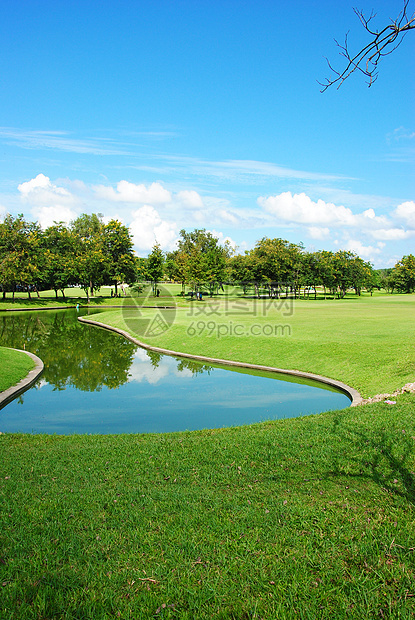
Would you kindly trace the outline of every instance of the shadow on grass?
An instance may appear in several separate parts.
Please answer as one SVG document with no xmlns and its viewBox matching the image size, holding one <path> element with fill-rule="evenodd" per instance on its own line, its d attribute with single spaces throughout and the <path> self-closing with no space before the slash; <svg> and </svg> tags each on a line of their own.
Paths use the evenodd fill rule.
<svg viewBox="0 0 415 620">
<path fill-rule="evenodd" d="M 408 437 L 405 432 L 394 429 L 374 429 L 372 433 L 366 431 L 353 429 L 348 425 L 342 424 L 341 418 L 335 418 L 333 426 L 333 433 L 342 443 L 345 448 L 346 443 L 350 443 L 350 451 L 342 450 L 342 456 L 337 450 L 333 460 L 333 468 L 328 472 L 328 476 L 344 476 L 370 480 L 389 493 L 398 496 L 415 506 L 415 474 L 410 469 L 414 454 L 414 441 L 412 437 Z"/>
</svg>

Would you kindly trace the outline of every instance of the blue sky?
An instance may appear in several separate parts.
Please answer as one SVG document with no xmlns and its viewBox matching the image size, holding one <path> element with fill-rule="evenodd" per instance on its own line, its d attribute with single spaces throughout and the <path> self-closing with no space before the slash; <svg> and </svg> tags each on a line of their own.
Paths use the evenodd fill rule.
<svg viewBox="0 0 415 620">
<path fill-rule="evenodd" d="M 398 50 L 382 61 L 377 82 L 368 89 L 362 74 L 352 75 L 339 90 L 332 88 L 322 94 L 318 82 L 330 76 L 325 57 L 340 69 L 344 66 L 334 39 L 342 41 L 348 30 L 350 46 L 356 50 L 368 40 L 353 11 L 354 0 L 283 0 L 135 0 L 90 1 L 2 0 L 0 28 L 0 215 L 21 213 L 45 227 L 56 221 L 68 222 L 81 213 L 102 212 L 106 221 L 115 216 L 131 228 L 138 255 L 146 255 L 157 240 L 166 251 L 174 248 L 180 229 L 207 228 L 222 240 L 229 238 L 243 252 L 265 235 L 303 243 L 307 249 L 351 249 L 378 267 L 391 266 L 405 254 L 415 253 L 415 135 L 414 102 L 415 34 L 409 33 Z M 369 15 L 373 8 L 378 13 L 373 25 L 381 27 L 402 9 L 402 0 L 363 0 L 356 6 Z"/>
</svg>

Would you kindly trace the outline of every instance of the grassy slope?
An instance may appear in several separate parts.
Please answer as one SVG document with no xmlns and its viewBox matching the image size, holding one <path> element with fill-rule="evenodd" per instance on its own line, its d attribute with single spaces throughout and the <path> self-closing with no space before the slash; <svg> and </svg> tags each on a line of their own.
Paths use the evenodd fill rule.
<svg viewBox="0 0 415 620">
<path fill-rule="evenodd" d="M 412 618 L 415 613 L 415 561 L 414 554 L 415 480 L 413 395 L 403 395 L 394 407 L 383 403 L 315 416 L 231 429 L 162 435 L 81 436 L 0 435 L 0 617 L 25 620 L 49 618 L 140 619 L 154 618 L 209 619 L 362 618 Z"/>
<path fill-rule="evenodd" d="M 231 429 L 160 435 L 85 436 L 48 436 L 0 435 L 0 616 L 12 620 L 53 618 L 136 619 L 144 618 L 222 619 L 411 618 L 415 616 L 415 525 L 415 394 L 398 396 L 396 405 L 377 404 L 302 418 Z M 199 325 L 200 336 L 189 337 L 186 332 L 191 322 L 212 321 L 212 315 L 187 316 L 188 311 L 180 310 L 176 324 L 155 343 L 186 351 L 309 370 L 337 377 L 371 394 L 413 380 L 413 297 L 395 296 L 388 299 L 296 304 L 293 317 L 268 316 L 254 318 L 257 324 L 290 322 L 293 336 L 272 341 L 259 337 L 218 338 Z M 247 323 L 253 319 L 228 315 L 215 318 L 218 324 Z M 122 314 L 115 310 L 99 317 L 124 327 Z"/>
<path fill-rule="evenodd" d="M 33 369 L 35 365 L 32 359 L 23 353 L 0 347 L 0 392 L 1 392 L 16 384 L 27 375 L 29 371 Z"/>
<path fill-rule="evenodd" d="M 263 306 L 250 300 L 245 308 L 257 314 L 235 313 L 235 307 L 222 305 L 221 309 L 209 300 L 178 309 L 172 327 L 160 336 L 151 338 L 143 336 L 137 317 L 139 312 L 131 310 L 115 310 L 100 314 L 99 320 L 108 324 L 125 329 L 147 343 L 178 351 L 312 372 L 343 381 L 359 390 L 365 396 L 392 391 L 414 380 L 415 350 L 413 346 L 415 306 L 415 296 L 396 295 L 381 297 L 327 301 L 296 301 L 292 316 L 284 316 L 286 310 Z M 291 331 L 289 336 L 253 335 L 249 333 L 251 324 L 258 325 L 259 332 L 264 328 L 265 332 L 277 325 L 288 325 Z M 241 325 L 244 335 L 236 337 L 230 334 L 231 326 L 234 332 L 236 325 Z M 142 316 L 153 317 L 153 310 L 142 310 Z"/>
</svg>

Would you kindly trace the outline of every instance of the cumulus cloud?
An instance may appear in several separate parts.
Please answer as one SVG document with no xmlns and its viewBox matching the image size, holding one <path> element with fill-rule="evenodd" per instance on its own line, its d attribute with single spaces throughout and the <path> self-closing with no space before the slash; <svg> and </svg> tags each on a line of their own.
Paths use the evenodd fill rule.
<svg viewBox="0 0 415 620">
<path fill-rule="evenodd" d="M 62 221 L 67 223 L 76 217 L 77 213 L 75 208 L 80 200 L 65 188 L 53 184 L 48 177 L 41 173 L 34 178 L 18 185 L 18 190 L 24 203 L 31 206 L 31 211 L 33 215 L 43 228 L 50 226 L 55 221 Z"/>
<path fill-rule="evenodd" d="M 52 225 L 56 222 L 61 222 L 68 224 L 77 217 L 77 213 L 73 210 L 67 207 L 57 205 L 59 206 L 50 206 L 36 207 L 31 210 L 33 214 L 40 225 L 44 229 Z"/>
<path fill-rule="evenodd" d="M 67 205 L 76 203 L 75 197 L 65 188 L 52 184 L 49 178 L 41 173 L 31 180 L 18 185 L 18 190 L 20 193 L 23 200 L 33 204 L 44 205 L 48 206 L 53 202 Z"/>
<path fill-rule="evenodd" d="M 152 204 L 159 205 L 171 202 L 172 197 L 171 192 L 167 190 L 158 182 L 154 182 L 147 186 L 143 184 L 135 184 L 124 180 L 118 182 L 116 191 L 112 186 L 107 186 L 101 185 L 93 187 L 94 192 L 99 198 L 113 202 L 120 202 L 140 204 Z"/>
<path fill-rule="evenodd" d="M 199 193 L 193 190 L 185 190 L 179 191 L 176 195 L 176 199 L 180 204 L 186 208 L 195 209 L 204 208 L 204 203 Z"/>
<path fill-rule="evenodd" d="M 382 247 L 367 246 L 363 245 L 361 241 L 357 240 L 350 239 L 346 245 L 346 249 L 356 253 L 360 257 L 367 261 L 372 261 L 382 253 Z"/>
<path fill-rule="evenodd" d="M 415 201 L 408 201 L 398 205 L 394 213 L 396 218 L 402 221 L 408 226 L 413 229 L 415 229 Z"/>
<path fill-rule="evenodd" d="M 397 241 L 406 239 L 415 234 L 415 231 L 411 232 L 412 231 L 407 231 L 401 228 L 390 228 L 386 229 L 380 229 L 372 230 L 371 235 L 376 239 L 387 241 Z"/>
<path fill-rule="evenodd" d="M 177 226 L 175 222 L 171 222 L 162 219 L 157 210 L 152 205 L 145 205 L 132 213 L 133 219 L 130 225 L 130 229 L 134 240 L 134 244 L 140 252 L 149 252 L 157 241 L 163 250 L 174 250 L 178 236 Z"/>
<path fill-rule="evenodd" d="M 215 237 L 217 238 L 220 244 L 221 245 L 225 245 L 223 244 L 228 243 L 234 251 L 235 250 L 237 246 L 236 242 L 230 237 L 229 236 L 225 236 L 223 232 L 212 230 L 208 231 Z"/>
<path fill-rule="evenodd" d="M 350 226 L 355 223 L 355 217 L 351 209 L 341 206 L 337 206 L 332 203 L 327 203 L 320 199 L 316 202 L 304 193 L 296 194 L 292 195 L 291 192 L 283 192 L 282 194 L 268 197 L 259 197 L 257 200 L 258 204 L 267 212 L 281 220 L 287 222 L 292 222 L 300 224 L 321 225 L 345 225 Z"/>
<path fill-rule="evenodd" d="M 313 239 L 319 240 L 323 240 L 329 238 L 330 236 L 330 229 L 326 227 L 318 227 L 314 226 L 308 228 L 308 232 L 309 236 Z"/>
</svg>

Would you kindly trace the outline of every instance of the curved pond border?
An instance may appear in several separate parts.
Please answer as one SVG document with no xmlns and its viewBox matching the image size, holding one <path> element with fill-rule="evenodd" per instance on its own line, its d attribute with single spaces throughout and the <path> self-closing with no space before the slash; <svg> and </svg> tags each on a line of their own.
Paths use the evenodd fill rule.
<svg viewBox="0 0 415 620">
<path fill-rule="evenodd" d="M 11 350 L 18 351 L 27 355 L 35 362 L 35 368 L 29 371 L 29 373 L 20 382 L 0 393 L 0 408 L 2 408 L 17 396 L 25 391 L 34 384 L 43 371 L 44 365 L 41 359 L 32 353 L 24 350 L 5 347 Z"/>
<path fill-rule="evenodd" d="M 362 403 L 363 399 L 359 392 L 350 386 L 342 382 L 316 374 L 301 371 L 284 369 L 235 361 L 209 357 L 174 351 L 159 347 L 152 346 L 142 342 L 127 332 L 119 328 L 113 327 L 92 319 L 83 317 L 78 317 L 78 321 L 112 331 L 123 336 L 135 344 L 145 349 L 150 350 L 164 354 L 188 358 L 204 362 L 209 362 L 217 364 L 247 368 L 258 370 L 279 373 L 309 379 L 332 386 L 346 394 L 351 400 L 351 406 L 356 406 Z"/>
</svg>

